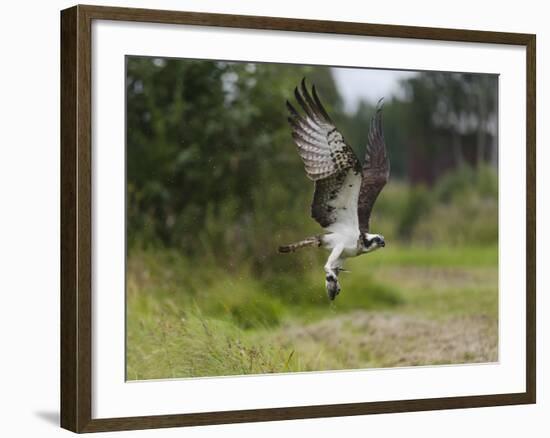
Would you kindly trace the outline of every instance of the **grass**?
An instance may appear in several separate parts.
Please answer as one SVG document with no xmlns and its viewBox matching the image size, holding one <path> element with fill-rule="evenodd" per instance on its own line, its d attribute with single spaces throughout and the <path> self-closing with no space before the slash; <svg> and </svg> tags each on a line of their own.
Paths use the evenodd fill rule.
<svg viewBox="0 0 550 438">
<path fill-rule="evenodd" d="M 413 247 L 394 245 L 370 255 L 350 260 L 346 266 L 352 273 L 341 275 L 342 294 L 331 304 L 325 296 L 322 264 L 313 261 L 298 274 L 287 272 L 282 268 L 270 274 L 256 275 L 253 266 L 234 266 L 210 263 L 195 265 L 174 250 L 135 250 L 130 252 L 127 277 L 127 379 L 141 379 L 253 374 L 451 363 L 497 361 L 498 297 L 498 252 L 496 246 L 472 247 Z"/>
</svg>

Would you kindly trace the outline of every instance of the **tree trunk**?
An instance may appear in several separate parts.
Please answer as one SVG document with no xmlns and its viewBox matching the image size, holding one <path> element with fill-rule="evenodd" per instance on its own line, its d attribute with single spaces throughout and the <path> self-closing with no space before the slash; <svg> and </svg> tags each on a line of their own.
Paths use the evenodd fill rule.
<svg viewBox="0 0 550 438">
<path fill-rule="evenodd" d="M 487 106 L 485 90 L 478 90 L 478 103 L 479 111 L 478 116 L 477 137 L 476 166 L 479 168 L 483 163 L 486 155 L 485 148 L 486 148 L 485 141 L 486 136 L 485 134 L 485 130 L 487 119 Z M 483 81 L 481 86 L 483 86 L 485 81 Z"/>
<path fill-rule="evenodd" d="M 464 158 L 462 149 L 462 145 L 460 135 L 457 131 L 453 131 L 452 136 L 452 145 L 454 160 L 457 168 L 459 169 L 463 167 L 464 163 Z"/>
</svg>

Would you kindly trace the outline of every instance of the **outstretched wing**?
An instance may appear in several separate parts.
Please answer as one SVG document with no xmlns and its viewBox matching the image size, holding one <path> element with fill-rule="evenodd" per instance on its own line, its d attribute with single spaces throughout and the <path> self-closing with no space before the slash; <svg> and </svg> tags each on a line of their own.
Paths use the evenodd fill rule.
<svg viewBox="0 0 550 438">
<path fill-rule="evenodd" d="M 379 100 L 375 114 L 371 120 L 365 159 L 362 169 L 362 179 L 358 203 L 359 228 L 361 233 L 365 233 L 369 231 L 369 222 L 373 206 L 379 194 L 387 182 L 390 174 L 390 164 L 385 143 L 382 126 L 382 99 Z"/>
<path fill-rule="evenodd" d="M 304 77 L 299 90 L 296 86 L 295 93 L 296 100 L 306 114 L 302 115 L 287 101 L 287 105 L 290 115 L 288 119 L 292 129 L 292 136 L 305 166 L 307 176 L 315 182 L 315 191 L 311 208 L 311 215 L 322 227 L 334 229 L 337 225 L 358 227 L 357 212 L 358 195 L 361 182 L 361 169 L 360 164 L 351 147 L 347 145 L 342 135 L 337 129 L 324 108 L 313 85 L 311 95 L 307 89 Z"/>
</svg>

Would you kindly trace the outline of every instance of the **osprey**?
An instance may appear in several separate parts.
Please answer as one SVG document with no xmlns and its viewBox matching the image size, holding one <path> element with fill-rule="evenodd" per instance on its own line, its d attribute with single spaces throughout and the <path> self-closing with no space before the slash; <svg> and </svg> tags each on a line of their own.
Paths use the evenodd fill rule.
<svg viewBox="0 0 550 438">
<path fill-rule="evenodd" d="M 382 130 L 382 99 L 378 102 L 375 114 L 371 119 L 364 163 L 362 167 L 351 147 L 346 142 L 327 113 L 318 96 L 314 84 L 310 93 L 303 78 L 299 91 L 297 86 L 294 91 L 296 100 L 303 110 L 304 115 L 300 114 L 290 102 L 286 102 L 289 113 L 288 120 L 292 129 L 292 136 L 304 164 L 307 177 L 314 182 L 315 187 L 311 211 L 311 215 L 324 229 L 326 233 L 306 238 L 295 243 L 279 247 L 279 252 L 288 253 L 304 247 L 323 247 L 331 252 L 324 267 L 327 293 L 332 301 L 340 292 L 338 276 L 343 270 L 344 259 L 372 252 L 386 245 L 383 235 L 369 233 L 369 220 L 374 203 L 389 178 L 390 166 Z"/>
</svg>

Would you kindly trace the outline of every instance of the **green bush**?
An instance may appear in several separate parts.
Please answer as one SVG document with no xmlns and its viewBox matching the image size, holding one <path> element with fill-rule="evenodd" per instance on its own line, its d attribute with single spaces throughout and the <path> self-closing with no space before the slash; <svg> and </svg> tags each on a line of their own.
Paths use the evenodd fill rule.
<svg viewBox="0 0 550 438">
<path fill-rule="evenodd" d="M 398 220 L 397 227 L 398 236 L 402 239 L 409 241 L 415 228 L 419 222 L 431 208 L 432 204 L 432 197 L 429 191 L 423 186 L 417 186 L 410 189 L 409 192 L 407 201 Z"/>
<path fill-rule="evenodd" d="M 238 326 L 244 329 L 259 328 L 265 328 L 279 325 L 284 309 L 282 305 L 279 301 L 264 295 L 261 295 L 237 305 L 231 306 L 230 311 L 233 319 Z"/>
<path fill-rule="evenodd" d="M 454 245 L 466 245 L 481 246 L 495 244 L 498 240 L 498 206 L 496 202 L 488 202 L 475 195 L 463 198 L 460 202 L 448 204 L 438 204 L 415 228 L 411 239 L 415 241 L 433 245 L 444 243 Z"/>
<path fill-rule="evenodd" d="M 484 165 L 475 169 L 464 165 L 462 169 L 449 173 L 438 180 L 432 188 L 421 185 L 411 187 L 404 183 L 392 180 L 381 194 L 374 210 L 372 224 L 373 231 L 384 234 L 388 243 L 397 241 L 437 245 L 447 244 L 456 245 L 460 244 L 491 245 L 498 241 L 498 177 L 495 169 Z"/>
<path fill-rule="evenodd" d="M 411 235 L 412 240 L 430 244 L 475 245 L 479 246 L 495 244 L 498 240 L 498 177 L 495 170 L 485 166 L 475 169 L 465 166 L 458 171 L 450 173 L 439 180 L 432 191 L 432 208 L 427 209 L 422 219 L 418 221 Z"/>
<path fill-rule="evenodd" d="M 444 203 L 449 203 L 458 197 L 470 191 L 477 191 L 477 180 L 475 170 L 469 166 L 463 166 L 457 170 L 448 173 L 442 177 L 434 184 L 433 197 L 438 201 Z"/>
</svg>

